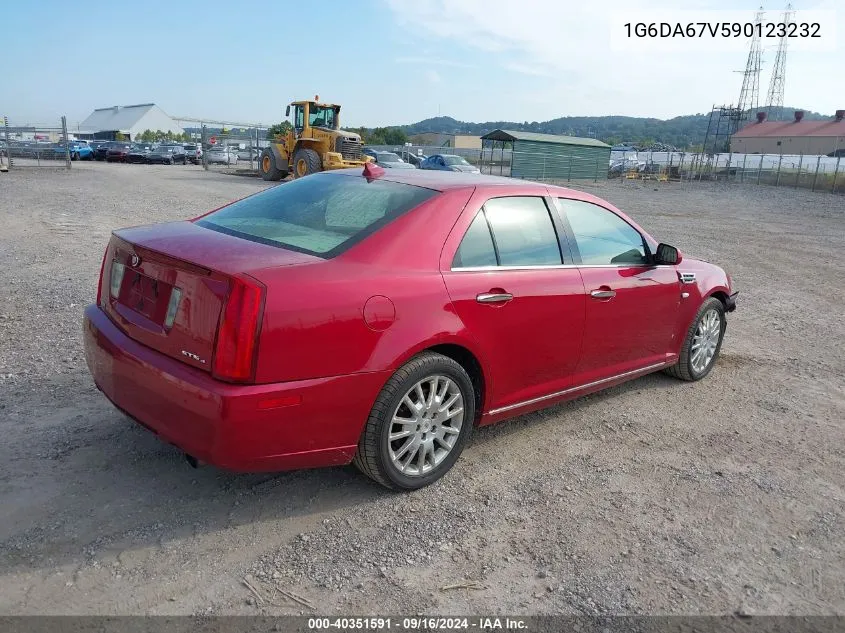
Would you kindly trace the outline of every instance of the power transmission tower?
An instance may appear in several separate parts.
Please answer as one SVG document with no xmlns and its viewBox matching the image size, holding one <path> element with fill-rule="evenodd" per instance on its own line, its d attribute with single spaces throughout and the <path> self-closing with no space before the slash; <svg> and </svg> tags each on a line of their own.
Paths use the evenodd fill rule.
<svg viewBox="0 0 845 633">
<path fill-rule="evenodd" d="M 745 71 L 743 71 L 743 80 L 737 107 L 744 114 L 746 110 L 759 108 L 759 86 L 762 62 L 762 50 L 760 34 L 764 14 L 762 5 L 755 16 L 755 28 L 750 47 Z"/>
<path fill-rule="evenodd" d="M 770 120 L 781 120 L 784 102 L 785 74 L 785 68 L 788 37 L 784 34 L 779 41 L 774 65 L 772 73 L 766 102 L 767 108 L 767 118 Z M 784 13 L 782 23 L 788 25 L 793 15 L 792 5 L 788 4 Z"/>
</svg>

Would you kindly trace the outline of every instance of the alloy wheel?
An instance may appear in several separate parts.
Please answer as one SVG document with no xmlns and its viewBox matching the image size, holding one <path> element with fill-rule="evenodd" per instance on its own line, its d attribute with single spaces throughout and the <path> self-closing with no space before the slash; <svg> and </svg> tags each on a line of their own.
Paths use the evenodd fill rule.
<svg viewBox="0 0 845 633">
<path fill-rule="evenodd" d="M 464 420 L 464 397 L 457 383 L 445 375 L 434 375 L 423 378 L 407 391 L 393 414 L 390 424 L 388 439 L 389 456 L 394 467 L 405 476 L 418 477 L 430 473 L 450 454 L 458 439 Z"/>
<path fill-rule="evenodd" d="M 720 340 L 722 325 L 720 317 L 716 309 L 710 309 L 702 315 L 695 333 L 691 347 L 690 363 L 694 371 L 699 374 L 705 371 L 713 360 Z"/>
</svg>

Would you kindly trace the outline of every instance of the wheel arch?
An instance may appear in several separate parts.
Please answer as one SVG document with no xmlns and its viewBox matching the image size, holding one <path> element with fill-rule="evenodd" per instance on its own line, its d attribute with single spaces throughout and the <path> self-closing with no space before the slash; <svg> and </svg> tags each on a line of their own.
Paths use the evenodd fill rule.
<svg viewBox="0 0 845 633">
<path fill-rule="evenodd" d="M 439 341 L 429 341 L 416 347 L 404 354 L 391 365 L 394 372 L 417 356 L 426 352 L 434 352 L 450 358 L 462 366 L 469 376 L 475 393 L 475 401 L 476 407 L 474 424 L 478 424 L 480 420 L 490 393 L 490 376 L 484 371 L 483 366 L 478 354 L 473 350 L 471 345 L 462 340 L 443 340 Z"/>
</svg>

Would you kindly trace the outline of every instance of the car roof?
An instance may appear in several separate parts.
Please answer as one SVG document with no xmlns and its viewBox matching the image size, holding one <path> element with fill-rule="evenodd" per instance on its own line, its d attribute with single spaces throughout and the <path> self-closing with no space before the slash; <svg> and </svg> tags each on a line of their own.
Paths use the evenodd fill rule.
<svg viewBox="0 0 845 633">
<path fill-rule="evenodd" d="M 417 169 L 403 170 L 386 169 L 379 179 L 387 181 L 418 186 L 440 191 L 444 191 L 464 188 L 487 187 L 503 187 L 533 189 L 540 187 L 547 188 L 553 195 L 557 194 L 584 200 L 599 199 L 581 191 L 535 181 L 475 173 Z M 363 177 L 362 168 L 349 168 L 320 173 L 325 176 L 338 175 Z M 605 200 L 602 204 L 608 204 Z"/>
</svg>

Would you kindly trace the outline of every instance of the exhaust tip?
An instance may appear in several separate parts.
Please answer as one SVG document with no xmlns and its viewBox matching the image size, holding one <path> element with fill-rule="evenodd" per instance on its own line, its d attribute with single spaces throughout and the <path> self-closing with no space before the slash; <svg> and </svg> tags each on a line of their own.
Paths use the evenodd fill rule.
<svg viewBox="0 0 845 633">
<path fill-rule="evenodd" d="M 184 455 L 186 460 L 191 467 L 195 469 L 197 469 L 199 465 L 198 459 L 193 456 L 186 453 Z"/>
</svg>

